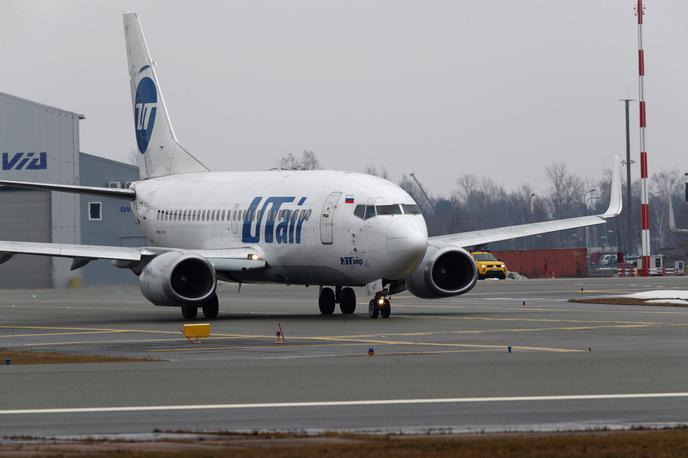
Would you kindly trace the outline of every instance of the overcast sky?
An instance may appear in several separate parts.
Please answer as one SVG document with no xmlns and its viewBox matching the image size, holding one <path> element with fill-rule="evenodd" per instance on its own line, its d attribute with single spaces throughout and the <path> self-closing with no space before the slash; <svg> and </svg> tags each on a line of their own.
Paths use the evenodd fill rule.
<svg viewBox="0 0 688 458">
<path fill-rule="evenodd" d="M 126 162 L 135 146 L 121 12 L 138 11 L 180 142 L 213 170 L 258 170 L 274 167 L 282 155 L 312 149 L 327 168 L 362 171 L 366 165 L 386 166 L 394 182 L 413 170 L 433 194 L 449 193 L 462 173 L 489 176 L 511 189 L 525 182 L 543 190 L 547 185 L 543 165 L 562 160 L 577 174 L 598 178 L 612 154 L 625 155 L 623 105 L 618 98 L 637 98 L 637 31 L 633 0 L 582 0 L 404 1 L 398 0 L 296 1 L 27 1 L 1 0 L 0 5 L 0 91 L 85 114 L 81 127 L 81 150 Z M 688 148 L 688 0 L 648 0 L 645 19 L 647 130 L 650 172 L 674 168 L 688 172 Z M 638 118 L 636 104 L 632 108 L 632 157 L 637 160 Z"/>
</svg>

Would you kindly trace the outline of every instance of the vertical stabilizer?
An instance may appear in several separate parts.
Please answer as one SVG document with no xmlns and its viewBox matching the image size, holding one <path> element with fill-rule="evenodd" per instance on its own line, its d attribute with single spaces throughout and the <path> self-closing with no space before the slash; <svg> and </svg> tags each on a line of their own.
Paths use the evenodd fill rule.
<svg viewBox="0 0 688 458">
<path fill-rule="evenodd" d="M 138 154 L 137 159 L 142 179 L 181 173 L 205 172 L 209 170 L 178 143 L 162 93 L 155 69 L 155 64 L 150 55 L 137 14 L 133 13 L 125 13 L 123 19 L 132 99 L 134 123 Z"/>
</svg>

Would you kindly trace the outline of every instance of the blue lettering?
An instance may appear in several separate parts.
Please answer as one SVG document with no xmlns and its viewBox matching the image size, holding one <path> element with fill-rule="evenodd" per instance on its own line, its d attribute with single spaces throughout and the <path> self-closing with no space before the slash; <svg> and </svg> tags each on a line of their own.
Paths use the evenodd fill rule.
<svg viewBox="0 0 688 458">
<path fill-rule="evenodd" d="M 299 215 L 298 222 L 296 228 L 296 238 L 295 243 L 299 244 L 300 242 L 301 244 L 301 236 L 303 223 L 308 220 L 311 214 L 311 210 L 302 210 Z"/>
<path fill-rule="evenodd" d="M 349 265 L 362 266 L 363 264 L 363 259 L 358 257 L 354 257 L 349 256 L 345 257 L 340 257 L 340 261 L 341 265 Z"/>
<path fill-rule="evenodd" d="M 38 157 L 34 157 L 36 153 L 32 152 L 26 153 L 22 152 L 18 152 L 11 155 L 5 151 L 2 155 L 2 170 L 20 170 L 24 169 L 29 170 L 42 170 L 47 169 L 47 152 L 40 152 Z"/>
<path fill-rule="evenodd" d="M 276 243 L 288 243 L 289 226 L 292 212 L 291 210 L 286 209 L 281 211 L 280 220 L 275 230 Z M 293 235 L 292 237 L 292 243 L 293 241 Z"/>
<path fill-rule="evenodd" d="M 261 216 L 265 212 L 269 204 L 271 207 L 265 227 L 265 243 L 272 243 L 273 239 L 275 220 L 282 204 L 286 203 L 293 202 L 294 197 L 272 197 L 267 199 L 261 210 Z"/>
<path fill-rule="evenodd" d="M 31 161 L 27 167 L 27 169 L 32 170 L 41 170 L 47 168 L 47 154 L 48 153 L 44 152 L 39 153 L 39 158 L 35 158 L 31 160 Z M 34 153 L 29 153 L 32 155 Z"/>
<path fill-rule="evenodd" d="M 244 218 L 242 232 L 242 243 L 258 243 L 260 240 L 260 219 L 256 223 L 256 230 L 254 235 L 252 232 L 252 220 L 251 215 L 255 213 L 259 204 L 263 197 L 255 197 L 251 203 L 247 212 Z M 262 211 L 259 217 L 262 218 Z"/>
<path fill-rule="evenodd" d="M 265 243 L 276 243 L 280 244 L 293 243 L 301 243 L 301 236 L 304 222 L 308 220 L 312 212 L 310 209 L 282 209 L 282 205 L 293 203 L 296 198 L 292 196 L 267 197 L 264 201 L 262 196 L 253 198 L 244 218 L 242 229 L 242 243 L 260 243 L 262 232 Z M 300 206 L 305 203 L 307 197 L 301 197 L 296 205 Z"/>
<path fill-rule="evenodd" d="M 9 159 L 9 153 L 4 152 L 6 153 L 3 153 L 2 162 L 2 166 L 3 170 L 9 170 L 13 169 L 16 163 L 22 158 L 23 154 L 24 153 L 18 153 L 14 154 L 11 161 Z"/>
</svg>

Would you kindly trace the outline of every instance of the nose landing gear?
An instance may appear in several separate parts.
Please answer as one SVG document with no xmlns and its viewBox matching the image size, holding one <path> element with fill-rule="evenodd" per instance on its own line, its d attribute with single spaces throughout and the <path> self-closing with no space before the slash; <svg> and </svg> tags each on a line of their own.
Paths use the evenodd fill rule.
<svg viewBox="0 0 688 458">
<path fill-rule="evenodd" d="M 385 318 L 389 318 L 391 314 L 391 303 L 388 297 L 383 293 L 378 293 L 374 299 L 370 301 L 369 306 L 369 315 L 371 319 L 376 319 L 379 317 Z"/>
</svg>

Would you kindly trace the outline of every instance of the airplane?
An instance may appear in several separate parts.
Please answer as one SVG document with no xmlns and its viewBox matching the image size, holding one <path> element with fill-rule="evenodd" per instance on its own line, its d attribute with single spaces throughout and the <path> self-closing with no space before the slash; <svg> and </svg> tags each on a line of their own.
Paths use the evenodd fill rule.
<svg viewBox="0 0 688 458">
<path fill-rule="evenodd" d="M 321 315 L 331 315 L 338 304 L 342 314 L 354 314 L 357 301 L 353 287 L 368 287 L 368 314 L 372 319 L 391 317 L 391 296 L 405 290 L 418 297 L 432 299 L 466 294 L 475 286 L 478 276 L 476 265 L 467 249 L 503 240 L 604 223 L 621 212 L 622 205 L 618 158 L 615 162 L 609 208 L 602 214 L 429 237 L 424 219 L 414 199 L 399 186 L 376 176 L 343 171 L 317 170 L 312 171 L 280 170 L 238 172 L 212 172 L 178 142 L 137 13 L 125 13 L 123 17 L 135 132 L 141 180 L 124 189 L 10 181 L 0 181 L 5 186 L 114 197 L 129 201 L 136 222 L 152 245 L 141 247 L 101 246 L 72 244 L 0 241 L 0 264 L 18 253 L 72 258 L 72 269 L 77 269 L 96 259 L 111 260 L 116 267 L 129 269 L 138 275 L 142 295 L 155 305 L 181 307 L 183 320 L 195 319 L 200 307 L 206 319 L 216 319 L 220 309 L 216 290 L 218 281 L 242 283 L 270 283 L 319 286 L 318 305 Z"/>
</svg>

